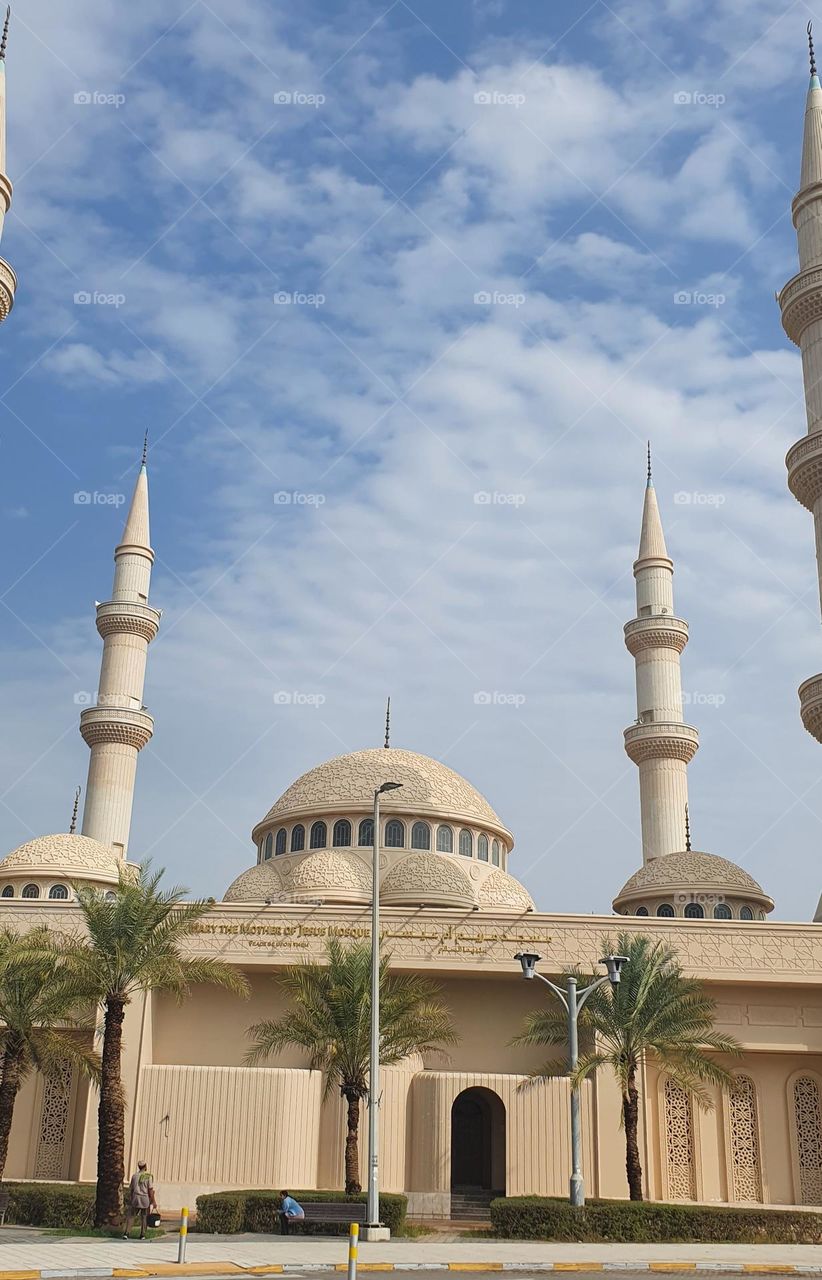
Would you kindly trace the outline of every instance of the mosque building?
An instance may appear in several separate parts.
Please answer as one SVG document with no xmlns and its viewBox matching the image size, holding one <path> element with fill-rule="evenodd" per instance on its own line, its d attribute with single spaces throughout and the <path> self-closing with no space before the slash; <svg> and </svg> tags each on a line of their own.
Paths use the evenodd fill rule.
<svg viewBox="0 0 822 1280">
<path fill-rule="evenodd" d="M 253 992 L 247 1003 L 218 988 L 198 988 L 181 1008 L 163 993 L 140 996 L 126 1010 L 123 1069 L 127 1103 L 127 1163 L 148 1158 L 167 1205 L 189 1203 L 199 1192 L 230 1187 L 341 1187 L 343 1166 L 343 1102 L 294 1048 L 266 1066 L 243 1066 L 247 1026 L 284 1009 L 276 974 L 285 966 L 323 959 L 328 938 L 369 938 L 374 791 L 386 780 L 403 784 L 387 798 L 378 833 L 383 941 L 394 966 L 436 978 L 459 1035 L 447 1058 L 429 1053 L 384 1070 L 381 1105 L 383 1190 L 406 1192 L 411 1214 L 459 1218 L 499 1194 L 566 1194 L 570 1164 L 567 1079 L 520 1087 L 545 1052 L 511 1044 L 538 995 L 512 958 L 521 949 L 539 952 L 546 974 L 592 965 L 616 918 L 541 913 L 516 877 L 515 835 L 466 778 L 434 759 L 388 745 L 357 751 L 320 763 L 288 786 L 252 828 L 253 854 L 189 943 L 192 953 L 218 956 L 246 972 Z M 717 1027 L 743 1044 L 743 1057 L 727 1062 L 734 1088 L 713 1090 L 709 1111 L 649 1061 L 643 1066 L 641 1152 L 650 1199 L 822 1205 L 822 929 L 818 923 L 772 923 L 773 899 L 748 873 L 727 858 L 690 848 L 687 768 L 699 745 L 697 730 L 683 721 L 680 667 L 689 625 L 674 612 L 673 572 L 649 464 L 636 562 L 636 616 L 625 626 L 625 642 L 636 666 L 637 714 L 623 741 L 639 775 L 643 862 L 613 898 L 615 914 L 674 948 L 686 973 L 700 979 L 717 1003 Z M 95 610 L 103 648 L 97 703 L 81 712 L 80 731 L 91 753 L 81 829 L 33 838 L 0 861 L 0 925 L 70 927 L 77 921 L 73 885 L 91 883 L 107 894 L 140 857 L 128 847 L 138 756 L 152 738 L 153 720 L 143 701 L 147 656 L 162 617 L 150 600 L 151 548 L 147 462 L 144 454 L 115 562 L 112 596 Z M 822 548 L 822 282 L 822 90 L 814 68 L 807 103 L 800 189 L 793 206 L 802 269 L 779 295 L 785 331 L 802 350 L 809 433 L 788 455 L 790 489 L 814 514 L 818 548 Z M 93 1180 L 96 1171 L 96 1097 L 67 1063 L 62 1075 L 27 1079 L 16 1108 L 6 1178 Z M 589 1195 L 621 1198 L 627 1194 L 618 1090 L 605 1070 L 582 1087 L 584 1173 Z M 822 741 L 822 675 L 800 688 L 802 719 Z M 5 176 L 4 79 L 0 69 L 0 195 L 7 210 L 12 187 Z M 17 280 L 0 258 L 0 320 L 11 308 Z"/>
</svg>

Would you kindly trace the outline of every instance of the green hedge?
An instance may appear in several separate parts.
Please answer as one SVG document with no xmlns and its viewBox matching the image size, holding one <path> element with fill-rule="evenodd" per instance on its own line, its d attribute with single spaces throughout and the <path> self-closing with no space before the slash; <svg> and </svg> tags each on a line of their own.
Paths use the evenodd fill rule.
<svg viewBox="0 0 822 1280">
<path fill-rule="evenodd" d="M 537 1197 L 496 1198 L 491 1204 L 491 1217 L 494 1233 L 497 1237 L 591 1243 L 596 1242 L 700 1242 L 822 1244 L 822 1213 L 788 1211 L 757 1206 L 733 1207 L 622 1201 L 589 1200 L 584 1208 L 574 1208 L 565 1200 Z"/>
<path fill-rule="evenodd" d="M 197 1216 L 194 1228 L 197 1232 L 219 1234 L 233 1234 L 241 1232 L 276 1234 L 280 1232 L 279 1207 L 280 1197 L 278 1192 L 267 1190 L 241 1190 L 207 1194 L 197 1197 Z M 401 1234 L 405 1226 L 407 1199 L 404 1195 L 384 1193 L 380 1195 L 380 1219 L 394 1235 Z M 289 1193 L 301 1204 L 348 1201 L 352 1203 L 367 1203 L 366 1193 L 347 1196 L 341 1191 L 323 1190 L 297 1190 Z M 307 1234 L 348 1234 L 347 1224 L 308 1223 L 300 1226 L 300 1232 Z"/>
<path fill-rule="evenodd" d="M 11 1195 L 6 1216 L 7 1222 L 16 1224 L 49 1227 L 82 1229 L 92 1225 L 96 1189 L 94 1185 L 11 1182 L 2 1182 L 0 1188 Z"/>
</svg>

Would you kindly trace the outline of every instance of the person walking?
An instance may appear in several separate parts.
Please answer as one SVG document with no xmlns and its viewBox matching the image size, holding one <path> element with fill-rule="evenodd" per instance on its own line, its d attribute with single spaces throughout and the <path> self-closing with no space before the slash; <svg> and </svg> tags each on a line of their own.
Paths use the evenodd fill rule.
<svg viewBox="0 0 822 1280">
<path fill-rule="evenodd" d="M 139 1214 L 141 1227 L 139 1239 L 144 1239 L 146 1235 L 147 1220 L 149 1209 L 157 1209 L 155 1189 L 152 1176 L 149 1172 L 145 1161 L 139 1161 L 137 1169 L 130 1179 L 128 1194 L 128 1203 L 125 1232 L 123 1238 L 128 1240 L 133 1218 Z"/>
<path fill-rule="evenodd" d="M 286 1190 L 280 1192 L 281 1197 L 280 1216 L 281 1234 L 285 1235 L 289 1234 L 291 1223 L 305 1220 L 305 1214 L 303 1209 L 299 1204 Z"/>
</svg>

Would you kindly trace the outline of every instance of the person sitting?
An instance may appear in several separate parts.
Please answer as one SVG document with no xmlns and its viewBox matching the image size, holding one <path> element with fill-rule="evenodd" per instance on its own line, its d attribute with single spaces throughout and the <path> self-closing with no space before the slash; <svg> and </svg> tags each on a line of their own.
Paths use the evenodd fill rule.
<svg viewBox="0 0 822 1280">
<path fill-rule="evenodd" d="M 280 1211 L 280 1218 L 281 1234 L 285 1235 L 289 1234 L 291 1224 L 295 1222 L 304 1221 L 305 1217 L 304 1210 L 292 1196 L 283 1189 L 280 1193 L 281 1198 Z"/>
</svg>

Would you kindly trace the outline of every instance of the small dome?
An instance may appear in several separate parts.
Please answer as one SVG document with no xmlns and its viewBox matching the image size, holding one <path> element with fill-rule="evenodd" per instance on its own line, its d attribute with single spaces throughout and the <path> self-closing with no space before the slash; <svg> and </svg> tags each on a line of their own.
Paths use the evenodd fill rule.
<svg viewBox="0 0 822 1280">
<path fill-rule="evenodd" d="M 749 874 L 736 864 L 727 859 L 699 851 L 682 851 L 652 859 L 632 875 L 614 899 L 613 905 L 615 910 L 662 892 L 675 891 L 694 893 L 720 894 L 732 898 L 749 900 L 769 911 L 773 909 L 773 901 Z"/>
<path fill-rule="evenodd" d="M 451 858 L 428 852 L 417 852 L 403 858 L 393 866 L 382 880 L 380 898 L 387 905 L 433 906 L 458 907 L 470 910 L 476 905 L 475 890 L 468 873 Z"/>
<path fill-rule="evenodd" d="M 127 866 L 110 847 L 83 835 L 68 833 L 58 833 L 36 838 L 22 845 L 0 861 L 0 876 L 21 873 L 53 875 L 58 874 L 74 879 L 100 881 L 117 885 L 120 869 Z"/>
<path fill-rule="evenodd" d="M 313 898 L 332 903 L 364 904 L 371 901 L 371 872 L 362 859 L 353 853 L 334 849 L 325 849 L 300 857 L 265 861 L 245 871 L 232 882 L 224 897 L 224 901 L 232 902 L 276 900 L 297 902 Z"/>
<path fill-rule="evenodd" d="M 401 789 L 391 793 L 388 802 L 391 813 L 440 816 L 481 824 L 498 832 L 512 842 L 512 837 L 486 799 L 466 779 L 437 760 L 407 750 L 378 748 L 363 750 L 336 757 L 310 770 L 292 783 L 254 830 L 269 826 L 275 821 L 311 813 L 349 812 L 353 809 L 369 813 L 373 804 L 374 791 L 386 780 L 402 783 Z"/>
</svg>

